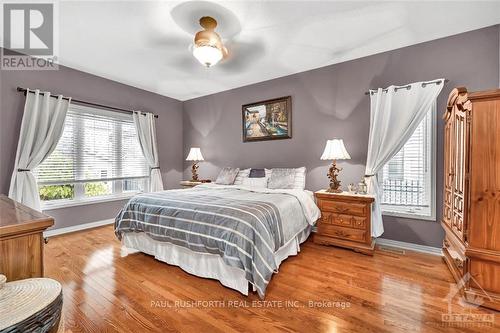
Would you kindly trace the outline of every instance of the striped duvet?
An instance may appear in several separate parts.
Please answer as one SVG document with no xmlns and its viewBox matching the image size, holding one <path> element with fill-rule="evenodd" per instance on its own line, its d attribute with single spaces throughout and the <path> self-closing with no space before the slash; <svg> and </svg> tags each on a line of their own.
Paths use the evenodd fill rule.
<svg viewBox="0 0 500 333">
<path fill-rule="evenodd" d="M 319 212 L 311 196 L 300 190 L 258 190 L 235 186 L 202 185 L 188 190 L 174 190 L 137 195 L 128 202 L 115 219 L 115 233 L 120 240 L 125 232 L 143 232 L 155 240 L 167 242 L 184 247 L 196 252 L 220 255 L 226 264 L 244 270 L 248 281 L 254 285 L 260 297 L 264 297 L 266 288 L 272 275 L 277 269 L 274 254 L 278 249 L 304 229 L 308 224 L 313 224 L 319 216 Z"/>
</svg>

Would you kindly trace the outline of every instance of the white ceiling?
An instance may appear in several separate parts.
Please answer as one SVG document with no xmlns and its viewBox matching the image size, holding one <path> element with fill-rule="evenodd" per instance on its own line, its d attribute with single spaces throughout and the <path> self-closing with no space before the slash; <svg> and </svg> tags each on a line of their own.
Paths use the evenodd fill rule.
<svg viewBox="0 0 500 333">
<path fill-rule="evenodd" d="M 287 75 L 459 33 L 500 23 L 500 2 L 435 2 L 431 1 L 399 2 L 351 1 L 347 2 L 325 1 L 274 1 L 206 2 L 124 1 L 95 2 L 87 1 L 65 1 L 59 3 L 59 55 L 61 64 L 180 100 L 185 100 Z M 231 58 L 209 69 L 202 67 L 192 56 L 189 50 L 193 34 L 197 29 L 197 19 L 205 13 L 213 15 L 219 20 L 218 31 L 223 39 L 228 40 Z"/>
</svg>

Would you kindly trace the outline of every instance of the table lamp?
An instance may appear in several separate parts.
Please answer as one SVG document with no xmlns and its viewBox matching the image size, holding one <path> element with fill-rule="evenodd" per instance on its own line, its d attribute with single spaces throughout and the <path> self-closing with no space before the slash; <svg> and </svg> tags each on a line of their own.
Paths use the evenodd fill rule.
<svg viewBox="0 0 500 333">
<path fill-rule="evenodd" d="M 340 185 L 341 182 L 337 179 L 339 172 L 343 169 L 336 167 L 336 160 L 351 159 L 351 158 L 345 147 L 342 139 L 333 139 L 327 141 L 324 151 L 321 157 L 321 160 L 333 160 L 332 164 L 327 175 L 330 180 L 330 184 L 329 188 L 326 192 L 338 193 L 342 192 Z"/>
<path fill-rule="evenodd" d="M 186 161 L 192 161 L 194 162 L 192 166 L 192 181 L 198 181 L 198 175 L 197 171 L 198 169 L 198 165 L 197 165 L 199 161 L 204 161 L 200 148 L 194 147 L 192 147 L 186 159 Z"/>
</svg>

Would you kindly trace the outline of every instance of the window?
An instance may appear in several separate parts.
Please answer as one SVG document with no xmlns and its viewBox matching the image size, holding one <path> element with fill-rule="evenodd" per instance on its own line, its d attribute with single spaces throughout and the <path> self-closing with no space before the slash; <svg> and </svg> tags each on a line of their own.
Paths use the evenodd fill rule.
<svg viewBox="0 0 500 333">
<path fill-rule="evenodd" d="M 149 168 L 140 148 L 131 114 L 127 114 L 77 105 L 71 105 L 66 118 L 63 134 L 56 148 L 46 160 L 36 169 L 34 173 L 38 183 L 40 196 L 45 208 L 61 205 L 69 205 L 79 202 L 110 199 L 146 190 L 148 185 L 149 177 Z"/>
<path fill-rule="evenodd" d="M 420 124 L 407 142 L 401 149 L 382 169 L 378 175 L 379 186 L 382 196 L 381 208 L 384 215 L 389 215 L 434 220 L 435 218 L 435 144 L 436 130 L 435 107 L 426 116 Z"/>
</svg>

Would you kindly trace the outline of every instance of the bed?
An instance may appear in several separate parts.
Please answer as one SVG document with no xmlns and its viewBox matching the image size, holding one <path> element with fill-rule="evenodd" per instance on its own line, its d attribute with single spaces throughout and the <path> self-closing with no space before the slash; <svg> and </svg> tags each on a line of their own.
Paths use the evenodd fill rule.
<svg viewBox="0 0 500 333">
<path fill-rule="evenodd" d="M 249 291 L 249 283 L 262 299 L 265 295 L 266 288 L 273 274 L 277 272 L 282 261 L 300 251 L 300 244 L 307 239 L 313 226 L 320 214 L 319 210 L 310 191 L 295 189 L 278 189 L 254 188 L 238 185 L 203 184 L 190 189 L 174 190 L 142 194 L 132 197 L 115 219 L 115 233 L 125 247 L 132 251 L 139 251 L 153 256 L 158 260 L 180 267 L 189 273 L 202 277 L 216 279 L 226 286 L 247 295 Z"/>
</svg>

